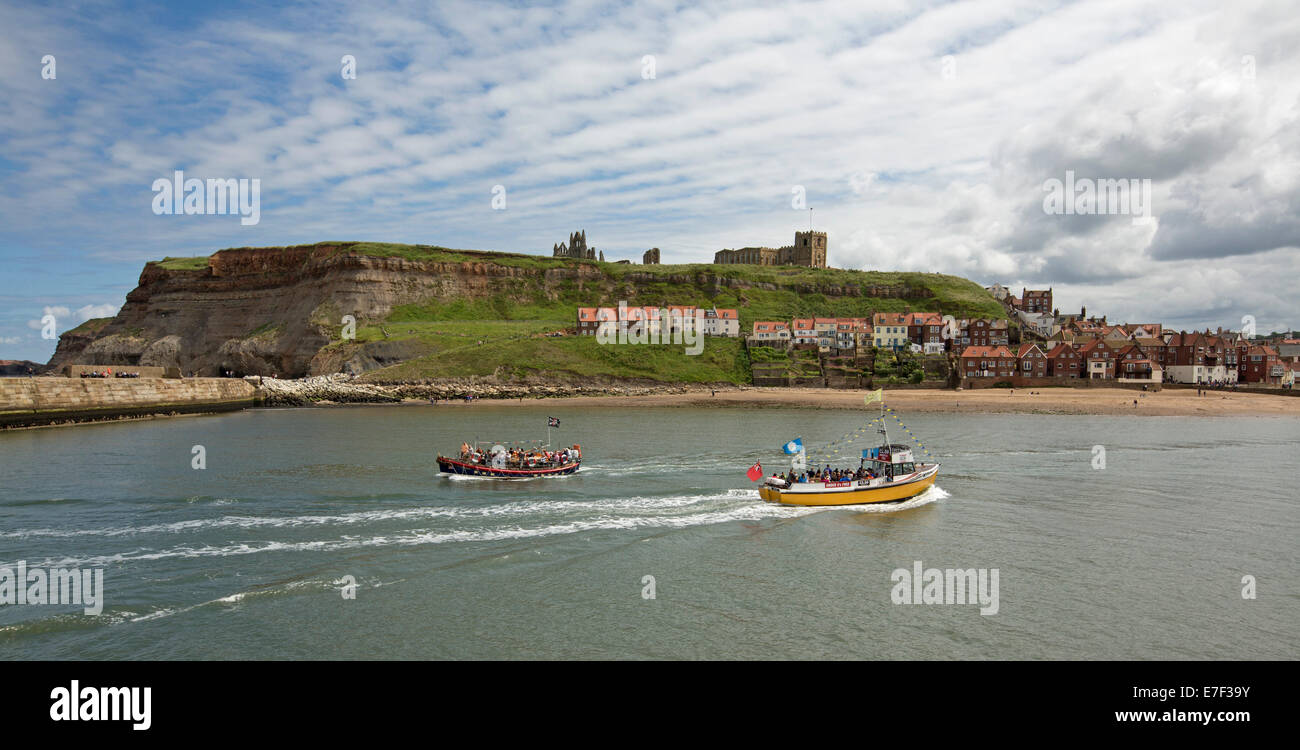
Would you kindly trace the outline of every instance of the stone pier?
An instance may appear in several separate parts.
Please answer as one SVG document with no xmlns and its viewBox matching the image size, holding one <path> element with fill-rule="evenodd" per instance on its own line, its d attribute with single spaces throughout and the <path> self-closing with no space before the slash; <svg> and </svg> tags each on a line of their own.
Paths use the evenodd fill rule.
<svg viewBox="0 0 1300 750">
<path fill-rule="evenodd" d="M 212 412 L 242 409 L 253 406 L 256 390 L 251 384 L 239 379 L 211 378 L 173 379 L 155 378 L 89 378 L 33 377 L 0 378 L 0 427 L 40 425 L 69 421 L 86 421 L 153 414 Z"/>
</svg>

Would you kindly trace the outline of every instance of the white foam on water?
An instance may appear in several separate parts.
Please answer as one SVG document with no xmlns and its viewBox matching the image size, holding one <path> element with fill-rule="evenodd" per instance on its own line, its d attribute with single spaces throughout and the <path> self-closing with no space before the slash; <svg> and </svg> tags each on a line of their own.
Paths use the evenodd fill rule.
<svg viewBox="0 0 1300 750">
<path fill-rule="evenodd" d="M 469 528 L 446 530 L 411 530 L 368 537 L 346 536 L 334 539 L 293 542 L 283 541 L 221 545 L 181 546 L 158 550 L 144 550 L 83 558 L 43 562 L 46 566 L 109 565 L 132 561 L 148 561 L 173 558 L 231 557 L 269 552 L 313 552 L 396 546 L 414 546 L 460 542 L 478 542 L 522 539 L 607 530 L 630 530 L 652 528 L 680 528 L 737 521 L 751 521 L 772 518 L 794 517 L 828 510 L 824 507 L 786 506 L 759 501 L 754 490 L 732 490 L 719 493 L 662 498 L 633 498 L 596 504 L 571 501 L 536 502 L 531 504 L 533 513 L 552 504 L 606 511 L 598 517 L 530 526 L 514 525 L 491 528 Z M 687 508 L 687 513 L 663 513 L 647 515 L 646 510 L 657 509 Z M 632 511 L 639 515 L 618 515 L 619 511 Z M 238 601 L 229 597 L 217 601 Z"/>
<path fill-rule="evenodd" d="M 553 501 L 545 500 L 517 501 L 475 508 L 403 508 L 330 516 L 303 516 L 287 518 L 232 517 L 158 525 L 165 529 L 189 529 L 205 523 L 235 526 L 254 525 L 285 527 L 343 523 L 350 524 L 399 519 L 454 518 L 459 521 L 505 521 L 501 524 L 454 529 L 412 529 L 372 535 L 344 535 L 330 540 L 245 542 L 231 544 L 181 545 L 164 549 L 140 549 L 117 554 L 43 562 L 45 566 L 102 565 L 173 558 L 233 557 L 271 552 L 317 552 L 393 546 L 412 546 L 464 542 L 487 542 L 611 530 L 688 527 L 721 523 L 795 517 L 834 509 L 865 513 L 887 513 L 919 507 L 950 496 L 936 485 L 915 498 L 899 503 L 850 506 L 795 506 L 761 501 L 754 489 L 730 489 L 719 492 L 681 495 Z M 508 524 L 508 518 L 538 514 L 581 515 L 585 517 L 530 524 Z M 226 603 L 239 602 L 249 591 L 214 600 Z M 288 587 L 312 584 L 303 581 Z"/>
<path fill-rule="evenodd" d="M 157 533 L 180 533 L 225 528 L 285 528 L 333 525 L 352 525 L 387 521 L 434 518 L 474 518 L 523 515 L 543 513 L 618 511 L 629 509 L 654 510 L 677 508 L 722 500 L 757 497 L 751 490 L 728 490 L 720 493 L 667 496 L 646 496 L 557 501 L 543 500 L 520 500 L 485 506 L 425 506 L 392 508 L 343 514 L 286 516 L 226 516 L 138 526 L 95 529 L 34 529 L 0 532 L 0 538 L 65 537 L 97 536 L 112 537 Z"/>
<path fill-rule="evenodd" d="M 935 484 L 921 494 L 902 502 L 894 503 L 880 503 L 857 506 L 841 506 L 858 512 L 869 513 L 887 513 L 913 509 L 950 497 L 948 493 Z"/>
<path fill-rule="evenodd" d="M 276 586 L 270 586 L 232 594 L 212 600 L 177 609 L 165 607 L 150 613 L 135 617 L 129 618 L 129 622 L 141 622 L 168 617 L 188 612 L 203 607 L 215 604 L 237 604 L 251 597 L 260 597 L 276 595 L 307 587 L 334 588 L 334 584 L 328 581 L 308 580 L 302 580 Z M 107 624 L 118 624 L 114 622 Z"/>
<path fill-rule="evenodd" d="M 137 617 L 131 618 L 129 622 L 139 622 L 163 618 L 175 614 L 177 610 L 165 608 Z"/>
</svg>

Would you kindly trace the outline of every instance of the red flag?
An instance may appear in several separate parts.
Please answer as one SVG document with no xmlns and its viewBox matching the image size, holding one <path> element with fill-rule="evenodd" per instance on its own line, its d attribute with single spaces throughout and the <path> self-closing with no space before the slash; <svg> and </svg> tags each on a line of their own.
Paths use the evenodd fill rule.
<svg viewBox="0 0 1300 750">
<path fill-rule="evenodd" d="M 763 477 L 763 471 L 761 466 L 761 462 L 757 462 L 747 470 L 747 477 L 752 481 L 757 481 Z"/>
</svg>

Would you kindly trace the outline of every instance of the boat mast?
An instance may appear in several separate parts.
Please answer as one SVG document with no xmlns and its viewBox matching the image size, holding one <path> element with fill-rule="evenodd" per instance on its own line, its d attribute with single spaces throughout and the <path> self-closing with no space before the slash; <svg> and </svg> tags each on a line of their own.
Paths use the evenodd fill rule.
<svg viewBox="0 0 1300 750">
<path fill-rule="evenodd" d="M 893 481 L 893 453 L 888 436 L 886 423 L 884 417 L 884 404 L 882 398 L 880 404 L 880 432 L 884 437 L 884 447 L 888 448 L 889 452 L 889 459 L 886 465 L 886 475 L 889 481 Z"/>
<path fill-rule="evenodd" d="M 879 418 L 880 422 L 880 427 L 879 431 L 884 437 L 884 445 L 886 446 L 890 445 L 886 425 L 884 418 L 884 408 L 883 397 L 880 402 L 880 414 Z M 892 450 L 891 452 L 891 464 L 892 462 Z"/>
</svg>

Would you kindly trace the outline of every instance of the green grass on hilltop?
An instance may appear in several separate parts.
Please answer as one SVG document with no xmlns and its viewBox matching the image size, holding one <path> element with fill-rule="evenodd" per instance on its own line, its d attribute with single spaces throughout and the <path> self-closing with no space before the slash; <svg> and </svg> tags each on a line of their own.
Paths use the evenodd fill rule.
<svg viewBox="0 0 1300 750">
<path fill-rule="evenodd" d="M 361 379 L 370 382 L 396 382 L 416 379 L 496 375 L 504 379 L 540 376 L 566 379 L 591 378 L 640 379 L 663 382 L 719 383 L 749 383 L 748 360 L 739 339 L 707 339 L 700 355 L 687 355 L 683 344 L 645 345 L 600 345 L 595 336 L 567 336 L 558 338 L 518 338 L 487 340 L 481 345 L 476 342 L 447 349 L 399 364 L 366 373 Z"/>
<path fill-rule="evenodd" d="M 181 257 L 171 257 L 169 256 L 156 263 L 161 267 L 168 270 L 201 270 L 208 267 L 209 256 Z"/>
<path fill-rule="evenodd" d="M 362 343 L 384 341 L 416 340 L 442 350 L 476 345 L 479 340 L 499 342 L 504 340 L 523 339 L 563 328 L 557 321 L 455 320 L 437 320 L 433 321 L 416 321 L 386 322 L 382 327 L 390 334 L 386 339 L 379 325 L 357 326 L 355 342 Z M 343 342 L 335 342 L 330 346 L 340 346 Z"/>
<path fill-rule="evenodd" d="M 737 309 L 742 332 L 750 331 L 755 320 L 789 321 L 797 317 L 867 317 L 876 312 L 934 311 L 961 317 L 1003 318 L 1006 314 L 995 300 L 979 298 L 987 293 L 977 287 L 978 292 L 944 281 L 949 287 L 935 292 L 935 297 L 895 298 L 833 296 L 819 293 L 799 293 L 791 289 L 759 289 L 704 288 L 695 284 L 666 281 L 620 285 L 608 290 L 590 284 L 584 290 L 572 285 L 544 287 L 540 279 L 512 279 L 510 290 L 475 299 L 435 300 L 395 307 L 387 319 L 394 322 L 444 320 L 546 320 L 575 325 L 577 308 L 585 306 L 616 306 L 620 300 L 632 305 L 662 306 L 680 304 Z M 971 282 L 957 279 L 965 284 L 976 286 Z"/>
<path fill-rule="evenodd" d="M 77 334 L 98 332 L 114 319 L 113 317 L 106 317 L 102 318 L 96 318 L 90 319 L 71 329 L 63 333 L 66 334 Z"/>
</svg>

